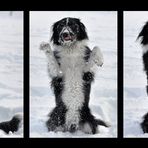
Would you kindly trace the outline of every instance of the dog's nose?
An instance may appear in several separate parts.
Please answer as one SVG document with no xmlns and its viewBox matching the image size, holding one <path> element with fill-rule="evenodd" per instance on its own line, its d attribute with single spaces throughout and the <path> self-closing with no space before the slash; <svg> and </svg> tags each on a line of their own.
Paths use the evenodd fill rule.
<svg viewBox="0 0 148 148">
<path fill-rule="evenodd" d="M 64 39 L 65 38 L 69 36 L 69 33 L 68 32 L 64 32 L 63 35 Z"/>
</svg>

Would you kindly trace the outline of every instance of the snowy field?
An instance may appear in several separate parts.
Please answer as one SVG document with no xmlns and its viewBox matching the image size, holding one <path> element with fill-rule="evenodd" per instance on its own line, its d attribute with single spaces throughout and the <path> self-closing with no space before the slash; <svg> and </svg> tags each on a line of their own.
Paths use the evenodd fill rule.
<svg viewBox="0 0 148 148">
<path fill-rule="evenodd" d="M 23 12 L 13 12 L 12 16 L 10 16 L 10 12 L 8 11 L 2 12 L 4 11 L 0 11 L 0 122 L 7 120 L 10 120 L 15 113 L 22 112 L 23 110 Z M 20 128 L 20 130 L 14 134 L 10 133 L 7 135 L 2 131 L 0 129 L 0 137 L 22 137 L 23 135 L 23 128 Z"/>
<path fill-rule="evenodd" d="M 146 85 L 146 76 L 143 70 L 142 57 L 142 51 L 141 47 L 139 43 L 136 39 L 145 22 L 148 21 L 148 11 L 146 12 L 125 12 L 124 15 L 124 86 L 125 84 L 124 91 L 124 137 L 148 137 L 148 134 L 143 134 L 139 124 L 140 124 L 142 120 L 142 116 L 147 112 L 148 112 L 148 100 L 145 87 Z"/>
<path fill-rule="evenodd" d="M 95 138 L 98 137 L 117 137 L 117 13 L 111 11 L 102 12 L 104 11 L 92 12 L 51 12 L 46 11 L 44 12 L 39 12 L 30 12 L 30 137 L 81 137 Z M 50 79 L 47 73 L 47 61 L 45 56 L 43 52 L 39 50 L 39 44 L 43 41 L 49 41 L 50 33 L 50 28 L 53 23 L 65 17 L 70 17 L 75 17 L 80 18 L 85 25 L 86 26 L 90 41 L 89 44 L 92 49 L 96 45 L 100 46 L 102 50 L 104 57 L 104 63 L 103 67 L 97 69 L 97 73 L 95 81 L 92 87 L 90 105 L 91 110 L 95 116 L 104 120 L 111 124 L 111 128 L 99 127 L 99 133 L 95 135 L 91 135 L 85 134 L 79 131 L 75 133 L 71 134 L 68 132 L 64 133 L 60 132 L 55 133 L 53 132 L 48 132 L 44 122 L 46 122 L 48 113 L 51 111 L 55 104 L 54 96 L 50 88 Z"/>
</svg>

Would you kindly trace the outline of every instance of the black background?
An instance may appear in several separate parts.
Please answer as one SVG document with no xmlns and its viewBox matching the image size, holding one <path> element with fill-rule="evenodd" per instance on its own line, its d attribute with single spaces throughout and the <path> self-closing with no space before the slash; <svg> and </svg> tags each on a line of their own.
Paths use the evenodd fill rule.
<svg viewBox="0 0 148 148">
<path fill-rule="evenodd" d="M 121 146 L 125 147 L 128 143 L 130 146 L 141 146 L 145 143 L 144 147 L 148 147 L 148 138 L 123 138 L 123 80 L 123 11 L 148 11 L 148 5 L 146 1 L 138 0 L 139 1 L 134 1 L 130 0 L 126 1 L 117 0 L 119 1 L 111 0 L 84 0 L 86 1 L 71 0 L 67 1 L 61 0 L 60 1 L 56 0 L 40 1 L 41 0 L 31 1 L 21 1 L 23 0 L 17 1 L 5 1 L 3 0 L 0 5 L 0 11 L 24 11 L 24 138 L 0 138 L 0 148 L 2 148 L 8 144 L 11 146 L 16 145 L 20 147 L 22 143 L 24 146 L 28 146 L 31 144 L 35 145 L 36 144 L 43 147 L 54 147 L 58 146 L 63 147 L 86 147 L 84 146 L 98 147 L 96 148 L 107 146 L 111 147 L 112 145 L 117 146 Z M 118 51 L 118 109 L 118 138 L 29 138 L 29 11 L 52 11 L 50 10 L 61 11 L 67 11 L 65 10 L 72 11 L 117 11 L 118 23 Z"/>
</svg>

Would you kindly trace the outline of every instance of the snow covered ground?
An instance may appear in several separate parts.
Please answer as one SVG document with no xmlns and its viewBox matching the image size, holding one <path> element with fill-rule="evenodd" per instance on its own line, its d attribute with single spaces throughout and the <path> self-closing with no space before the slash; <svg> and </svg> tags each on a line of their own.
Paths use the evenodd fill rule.
<svg viewBox="0 0 148 148">
<path fill-rule="evenodd" d="M 30 14 L 30 137 L 93 137 L 117 137 L 117 12 L 109 11 L 104 11 L 80 12 L 76 11 L 66 12 L 54 12 L 50 11 L 40 12 L 35 12 L 31 11 Z M 83 133 L 79 131 L 71 135 L 69 132 L 64 133 L 60 132 L 56 133 L 52 132 L 48 132 L 45 123 L 47 119 L 48 114 L 55 105 L 54 96 L 50 88 L 50 79 L 47 73 L 47 61 L 45 56 L 43 52 L 39 51 L 39 44 L 43 41 L 49 41 L 50 28 L 53 23 L 63 18 L 68 16 L 80 18 L 85 25 L 87 29 L 90 41 L 89 44 L 91 48 L 97 45 L 101 47 L 104 57 L 104 64 L 102 68 L 98 68 L 96 78 L 92 88 L 91 94 L 90 107 L 92 111 L 95 116 L 109 122 L 111 124 L 111 128 L 99 127 L 100 133 L 93 135 L 88 135 Z"/>
<path fill-rule="evenodd" d="M 148 11 L 140 11 L 142 12 L 138 11 L 133 12 L 124 12 L 124 87 L 124 137 L 148 137 L 148 134 L 143 134 L 139 124 L 140 124 L 142 120 L 142 116 L 147 112 L 148 112 L 148 100 L 145 88 L 146 84 L 146 76 L 143 70 L 142 57 L 142 51 L 141 47 L 139 43 L 136 39 L 145 22 L 148 21 Z"/>
<path fill-rule="evenodd" d="M 10 11 L 0 11 L 0 122 L 7 120 L 10 120 L 15 113 L 22 112 L 23 110 L 23 12 L 17 11 L 19 12 L 13 12 L 11 17 L 10 15 Z M 23 127 L 21 127 L 18 132 L 14 133 L 15 134 L 10 133 L 7 135 L 2 131 L 0 129 L 0 137 L 23 137 Z"/>
</svg>

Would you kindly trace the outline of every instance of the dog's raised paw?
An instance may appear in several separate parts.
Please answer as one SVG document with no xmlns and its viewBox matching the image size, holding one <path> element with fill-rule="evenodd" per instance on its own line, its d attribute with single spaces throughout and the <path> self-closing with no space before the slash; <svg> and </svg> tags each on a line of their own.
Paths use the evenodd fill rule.
<svg viewBox="0 0 148 148">
<path fill-rule="evenodd" d="M 103 56 L 101 51 L 99 47 L 97 46 L 95 46 L 92 51 L 92 57 L 94 62 L 95 62 L 97 66 L 102 66 L 104 62 Z"/>
<path fill-rule="evenodd" d="M 44 51 L 47 52 L 51 52 L 52 51 L 49 43 L 47 42 L 42 42 L 40 45 L 39 49 Z"/>
</svg>

